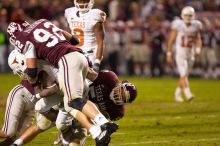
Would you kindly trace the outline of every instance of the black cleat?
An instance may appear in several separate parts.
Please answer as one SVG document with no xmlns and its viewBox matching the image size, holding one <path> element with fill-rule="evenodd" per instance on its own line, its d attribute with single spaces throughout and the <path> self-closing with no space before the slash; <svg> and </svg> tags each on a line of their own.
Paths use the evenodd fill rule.
<svg viewBox="0 0 220 146">
<path fill-rule="evenodd" d="M 111 137 L 110 137 L 112 133 L 116 132 L 119 127 L 118 125 L 114 123 L 109 122 L 104 124 L 101 126 L 102 131 L 98 137 L 96 139 L 96 146 L 108 146 L 109 142 L 110 144 Z"/>
</svg>

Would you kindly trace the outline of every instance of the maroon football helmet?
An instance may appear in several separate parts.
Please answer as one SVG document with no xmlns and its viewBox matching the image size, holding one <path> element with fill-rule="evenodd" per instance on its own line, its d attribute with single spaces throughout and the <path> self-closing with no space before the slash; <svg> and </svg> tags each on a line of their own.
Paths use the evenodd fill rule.
<svg viewBox="0 0 220 146">
<path fill-rule="evenodd" d="M 137 95 L 137 90 L 135 86 L 134 84 L 133 86 L 133 84 L 126 81 L 127 82 L 123 82 L 116 87 L 112 89 L 112 92 L 110 94 L 110 99 L 117 105 L 122 105 L 128 103 L 130 103 L 134 101 Z"/>
<path fill-rule="evenodd" d="M 11 22 L 8 27 L 7 30 L 8 35 L 10 43 L 13 45 L 15 44 L 16 39 L 16 35 L 14 35 L 18 32 L 21 32 L 30 25 L 28 22 L 22 20 L 18 20 L 18 21 Z"/>
</svg>

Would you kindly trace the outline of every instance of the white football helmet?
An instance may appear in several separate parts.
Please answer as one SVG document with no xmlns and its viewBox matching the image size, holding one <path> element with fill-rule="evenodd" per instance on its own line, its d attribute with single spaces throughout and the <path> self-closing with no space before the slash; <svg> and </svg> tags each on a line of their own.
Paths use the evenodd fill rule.
<svg viewBox="0 0 220 146">
<path fill-rule="evenodd" d="M 26 59 L 24 55 L 20 53 L 16 50 L 13 50 L 9 55 L 8 60 L 8 64 L 11 69 L 12 69 L 13 73 L 18 75 L 22 78 L 24 77 L 24 73 L 27 67 L 26 63 Z"/>
<path fill-rule="evenodd" d="M 77 9 L 81 12 L 85 12 L 91 9 L 92 9 L 92 8 L 94 4 L 94 0 L 74 0 L 74 4 Z"/>
<path fill-rule="evenodd" d="M 190 6 L 187 6 L 183 8 L 181 12 L 181 17 L 186 24 L 190 24 L 191 22 L 195 17 L 195 12 L 194 8 Z"/>
</svg>

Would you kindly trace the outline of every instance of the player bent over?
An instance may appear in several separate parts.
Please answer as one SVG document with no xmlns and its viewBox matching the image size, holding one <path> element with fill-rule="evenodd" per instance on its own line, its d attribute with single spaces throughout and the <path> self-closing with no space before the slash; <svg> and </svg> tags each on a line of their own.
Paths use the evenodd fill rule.
<svg viewBox="0 0 220 146">
<path fill-rule="evenodd" d="M 178 102 L 182 102 L 184 101 L 181 95 L 182 91 L 183 92 L 187 100 L 188 101 L 192 100 L 194 96 L 191 92 L 189 85 L 188 76 L 189 69 L 192 65 L 195 59 L 195 56 L 200 54 L 202 45 L 201 40 L 201 36 L 200 32 L 202 28 L 202 23 L 201 25 L 200 21 L 194 19 L 195 17 L 195 13 L 194 8 L 187 6 L 182 9 L 181 16 L 182 19 L 175 20 L 172 22 L 171 31 L 167 46 L 167 62 L 170 63 L 172 62 L 172 48 L 175 43 L 176 54 L 175 55 L 175 59 L 178 71 L 180 76 L 179 83 L 178 87 L 176 88 L 175 95 L 175 100 Z"/>
<path fill-rule="evenodd" d="M 13 50 L 10 54 L 8 60 L 9 65 L 13 72 L 23 78 L 23 79 L 20 84 L 16 86 L 11 90 L 7 99 L 7 102 L 5 116 L 4 125 L 2 129 L 0 131 L 0 137 L 8 139 L 1 143 L 0 144 L 5 146 L 8 145 L 13 142 L 13 139 L 21 135 L 26 129 L 32 125 L 34 117 L 34 106 L 37 101 L 35 97 L 35 87 L 26 80 L 25 80 L 23 71 L 26 69 L 25 58 L 22 58 L 22 56 L 18 55 L 16 50 Z"/>
</svg>

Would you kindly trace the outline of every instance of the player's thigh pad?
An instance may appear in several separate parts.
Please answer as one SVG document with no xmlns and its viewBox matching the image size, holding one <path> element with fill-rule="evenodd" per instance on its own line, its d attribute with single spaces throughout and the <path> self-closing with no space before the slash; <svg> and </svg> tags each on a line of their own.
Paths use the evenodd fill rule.
<svg viewBox="0 0 220 146">
<path fill-rule="evenodd" d="M 88 64 L 88 63 L 84 55 L 78 52 L 74 52 L 67 54 L 59 60 L 59 73 L 58 75 L 59 85 L 64 94 L 65 97 L 68 97 L 67 100 L 70 101 L 73 99 L 78 98 L 82 98 L 83 94 L 84 85 L 84 81 L 87 74 Z"/>
<path fill-rule="evenodd" d="M 46 130 L 53 126 L 52 122 L 46 118 L 46 117 L 41 114 L 37 112 L 36 115 L 37 124 L 38 128 L 42 130 Z"/>
<path fill-rule="evenodd" d="M 187 59 L 184 58 L 177 55 L 175 58 L 177 67 L 180 77 L 183 77 L 188 75 L 188 66 L 189 68 L 188 63 Z"/>
</svg>

